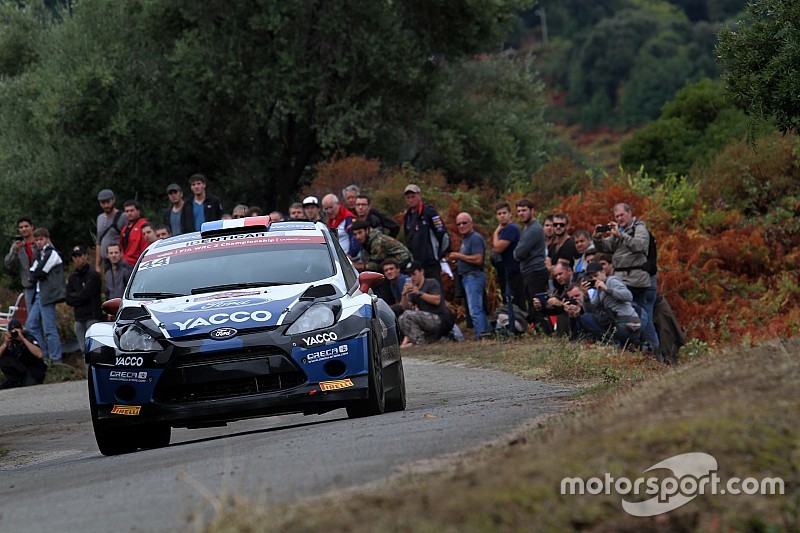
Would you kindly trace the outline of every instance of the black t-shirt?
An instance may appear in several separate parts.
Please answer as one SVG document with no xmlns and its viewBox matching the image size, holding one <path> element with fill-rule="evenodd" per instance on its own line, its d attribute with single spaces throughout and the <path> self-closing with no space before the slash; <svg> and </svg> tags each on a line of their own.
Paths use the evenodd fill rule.
<svg viewBox="0 0 800 533">
<path fill-rule="evenodd" d="M 33 368 L 37 367 L 46 368 L 46 365 L 42 359 L 33 355 L 21 340 L 16 340 L 12 338 L 12 339 L 7 345 L 3 355 L 13 357 L 17 359 L 27 368 Z M 32 344 L 39 346 L 39 345 L 34 336 L 26 331 L 22 333 Z"/>
<path fill-rule="evenodd" d="M 570 268 L 574 266 L 575 259 L 581 257 L 578 253 L 573 240 L 572 237 L 568 237 L 562 246 L 556 251 L 556 243 L 551 244 L 548 248 L 548 255 L 551 261 L 551 265 L 556 265 L 559 260 L 564 260 L 569 263 Z"/>
<path fill-rule="evenodd" d="M 409 295 L 411 304 L 418 306 L 419 310 L 441 315 L 446 312 L 446 305 L 445 300 L 442 294 L 441 287 L 436 279 L 426 278 L 419 290 L 420 293 L 435 295 L 442 295 L 439 305 L 435 306 L 425 301 L 419 295 Z"/>
</svg>

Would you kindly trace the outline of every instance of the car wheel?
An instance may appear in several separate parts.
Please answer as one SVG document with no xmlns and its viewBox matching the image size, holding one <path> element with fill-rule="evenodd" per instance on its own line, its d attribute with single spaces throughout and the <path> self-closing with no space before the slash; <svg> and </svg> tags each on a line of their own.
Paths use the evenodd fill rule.
<svg viewBox="0 0 800 533">
<path fill-rule="evenodd" d="M 158 423 L 136 427 L 137 438 L 139 447 L 145 449 L 152 449 L 165 447 L 169 445 L 171 436 L 171 428 L 168 424 Z"/>
<path fill-rule="evenodd" d="M 347 413 L 350 418 L 354 418 L 377 415 L 384 413 L 386 406 L 386 399 L 383 376 L 383 371 L 381 351 L 376 342 L 374 333 L 370 333 L 370 351 L 368 359 L 369 373 L 368 379 L 369 387 L 369 397 L 364 400 L 360 400 L 352 403 L 346 407 Z"/>
<path fill-rule="evenodd" d="M 91 417 L 96 441 L 99 449 L 102 454 L 108 456 L 134 452 L 138 448 L 136 439 L 131 427 L 109 427 L 97 418 L 97 405 L 95 395 L 92 369 L 89 367 L 88 386 Z"/>
<path fill-rule="evenodd" d="M 397 364 L 394 365 L 396 376 L 394 382 L 397 385 L 386 395 L 386 412 L 404 411 L 406 407 L 406 390 L 402 360 L 398 360 Z"/>
</svg>

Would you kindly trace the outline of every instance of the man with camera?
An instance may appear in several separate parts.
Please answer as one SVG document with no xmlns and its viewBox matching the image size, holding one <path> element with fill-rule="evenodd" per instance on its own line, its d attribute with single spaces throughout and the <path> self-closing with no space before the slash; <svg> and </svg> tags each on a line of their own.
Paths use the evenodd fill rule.
<svg viewBox="0 0 800 533">
<path fill-rule="evenodd" d="M 640 309 L 641 317 L 633 305 L 633 297 L 631 292 L 621 279 L 613 275 L 607 275 L 603 266 L 597 262 L 591 262 L 586 269 L 586 278 L 580 283 L 583 294 L 583 308 L 585 312 L 578 320 L 581 329 L 599 340 L 606 340 L 611 338 L 623 346 L 631 342 L 638 343 L 641 333 L 641 325 L 647 318 L 646 312 Z M 590 288 L 596 289 L 594 295 L 590 295 Z"/>
<path fill-rule="evenodd" d="M 5 377 L 4 381 L 0 383 L 0 389 L 5 389 L 40 384 L 44 381 L 47 368 L 42 358 L 42 351 L 33 335 L 24 330 L 20 321 L 16 319 L 10 319 L 3 341 L 0 345 L 0 369 Z"/>
</svg>

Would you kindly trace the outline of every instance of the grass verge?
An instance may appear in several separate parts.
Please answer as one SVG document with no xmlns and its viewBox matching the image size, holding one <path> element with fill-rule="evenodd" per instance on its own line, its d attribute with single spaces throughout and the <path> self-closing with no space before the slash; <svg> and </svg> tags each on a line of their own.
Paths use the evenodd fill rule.
<svg viewBox="0 0 800 533">
<path fill-rule="evenodd" d="M 454 468 L 427 475 L 407 475 L 361 489 L 288 505 L 267 507 L 246 497 L 230 497 L 218 502 L 218 511 L 206 531 L 308 531 L 317 530 L 354 531 L 468 531 L 523 530 L 676 531 L 702 530 L 793 531 L 800 529 L 800 431 L 795 420 L 800 404 L 800 341 L 720 351 L 663 373 L 651 372 L 631 386 L 618 388 L 616 392 L 595 396 L 592 403 L 528 432 L 526 437 L 461 460 Z M 721 479 L 782 477 L 786 495 L 701 495 L 676 510 L 653 517 L 636 518 L 621 510 L 621 495 L 561 495 L 559 489 L 563 477 L 603 478 L 605 473 L 631 479 L 654 474 L 643 471 L 664 459 L 687 452 L 705 452 L 717 459 Z M 613 364 L 615 355 L 545 354 L 551 346 L 517 366 L 510 363 L 516 360 L 513 344 L 476 343 L 494 364 L 517 368 L 517 373 L 546 376 L 564 375 L 575 380 L 587 379 L 585 368 L 618 370 Z M 447 359 L 458 355 L 434 346 L 408 355 Z M 486 361 L 459 346 L 461 363 Z M 619 366 L 620 380 L 628 380 L 625 364 Z M 539 357 L 546 361 L 541 369 L 531 362 Z M 650 498 L 629 496 L 628 501 Z"/>
</svg>

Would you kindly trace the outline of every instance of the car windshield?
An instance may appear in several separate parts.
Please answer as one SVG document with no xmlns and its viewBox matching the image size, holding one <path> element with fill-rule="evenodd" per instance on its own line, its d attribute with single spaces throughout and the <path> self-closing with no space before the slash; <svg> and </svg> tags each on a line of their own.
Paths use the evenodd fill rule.
<svg viewBox="0 0 800 533">
<path fill-rule="evenodd" d="M 256 245 L 246 241 L 226 242 L 224 246 L 212 248 L 203 244 L 161 251 L 157 249 L 143 258 L 132 279 L 128 293 L 129 298 L 151 298 L 160 293 L 171 296 L 222 290 L 232 287 L 265 286 L 311 282 L 327 278 L 334 274 L 334 266 L 327 246 L 324 242 Z"/>
</svg>

